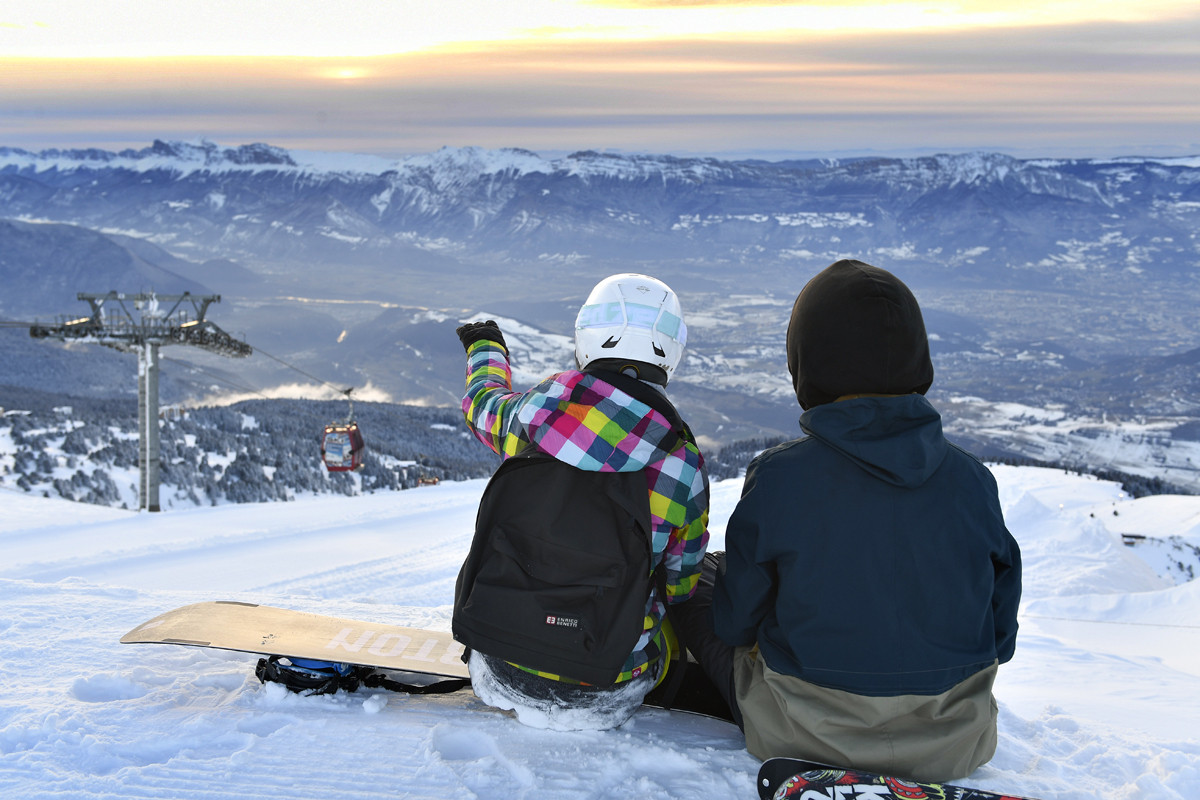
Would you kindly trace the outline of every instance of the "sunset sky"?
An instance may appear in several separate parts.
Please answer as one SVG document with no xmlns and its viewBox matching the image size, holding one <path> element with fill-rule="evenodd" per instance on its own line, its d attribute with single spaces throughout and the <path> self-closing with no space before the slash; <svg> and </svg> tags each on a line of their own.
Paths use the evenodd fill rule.
<svg viewBox="0 0 1200 800">
<path fill-rule="evenodd" d="M 357 152 L 398 157 L 448 146 L 521 147 L 549 155 L 584 149 L 719 156 L 898 154 L 992 150 L 1024 156 L 1200 155 L 1200 3 L 1195 0 L 793 0 L 74 0 L 0 0 L 0 145 L 35 150 L 70 147 L 142 148 L 156 139 L 208 139 L 224 145 L 264 142 L 295 149 Z"/>
</svg>

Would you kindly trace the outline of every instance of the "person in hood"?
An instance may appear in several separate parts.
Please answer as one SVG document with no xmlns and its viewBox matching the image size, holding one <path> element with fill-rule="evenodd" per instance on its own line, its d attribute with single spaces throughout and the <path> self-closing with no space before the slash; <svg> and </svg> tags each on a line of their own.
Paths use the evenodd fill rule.
<svg viewBox="0 0 1200 800">
<path fill-rule="evenodd" d="M 491 706 L 516 712 L 520 720 L 537 726 L 564 729 L 617 726 L 629 718 L 665 670 L 668 648 L 663 624 L 667 605 L 686 602 L 695 592 L 708 539 L 708 479 L 695 438 L 667 398 L 666 387 L 682 357 L 687 332 L 678 298 L 665 283 L 642 274 L 617 274 L 598 283 L 578 312 L 575 327 L 576 368 L 552 375 L 524 393 L 513 391 L 509 350 L 498 325 L 491 320 L 466 324 L 456 330 L 467 354 L 466 389 L 461 408 L 471 433 L 505 459 L 531 446 L 583 470 L 615 472 L 641 471 L 645 474 L 653 530 L 652 563 L 665 567 L 664 596 L 655 588 L 648 597 L 643 630 L 613 686 L 589 685 L 565 675 L 552 675 L 472 650 L 468 662 L 474 693 Z"/>
<path fill-rule="evenodd" d="M 787 362 L 802 413 L 799 424 L 806 435 L 763 452 L 749 464 L 740 499 L 726 527 L 726 553 L 710 562 L 703 604 L 712 599 L 707 670 L 738 710 L 749 751 L 762 759 L 783 755 L 931 782 L 964 777 L 992 758 L 997 744 L 997 707 L 991 691 L 999 665 L 1013 658 L 1021 584 L 1020 552 L 1003 519 L 994 478 L 982 463 L 944 438 L 940 415 L 924 396 L 934 377 L 921 310 L 909 289 L 891 273 L 856 260 L 840 260 L 814 277 L 796 298 L 787 335 Z M 704 639 L 690 628 L 704 624 L 692 618 L 684 627 L 685 641 Z"/>
</svg>

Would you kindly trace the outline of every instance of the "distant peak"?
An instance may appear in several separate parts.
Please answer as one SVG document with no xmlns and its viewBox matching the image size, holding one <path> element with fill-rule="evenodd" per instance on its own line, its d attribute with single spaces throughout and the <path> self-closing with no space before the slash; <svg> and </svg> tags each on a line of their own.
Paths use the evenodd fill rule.
<svg viewBox="0 0 1200 800">
<path fill-rule="evenodd" d="M 443 147 L 433 153 L 409 157 L 402 162 L 403 167 L 413 170 L 429 170 L 439 175 L 458 174 L 504 174 L 521 175 L 529 173 L 548 173 L 553 171 L 552 164 L 531 151 L 518 148 L 488 149 L 473 146 L 463 147 Z"/>
<path fill-rule="evenodd" d="M 286 149 L 262 143 L 253 143 L 231 148 L 224 148 L 207 139 L 201 139 L 195 142 L 187 142 L 155 140 L 150 148 L 139 151 L 125 151 L 120 155 L 133 158 L 152 157 L 162 157 L 201 162 L 206 166 L 218 166 L 222 164 L 232 164 L 241 166 L 254 165 L 274 165 L 294 167 L 296 163 Z"/>
</svg>

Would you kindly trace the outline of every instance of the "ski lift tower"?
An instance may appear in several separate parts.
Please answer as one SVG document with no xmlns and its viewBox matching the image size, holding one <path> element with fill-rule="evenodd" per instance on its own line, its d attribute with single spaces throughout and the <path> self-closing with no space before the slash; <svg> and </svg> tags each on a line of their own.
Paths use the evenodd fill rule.
<svg viewBox="0 0 1200 800">
<path fill-rule="evenodd" d="M 62 321 L 57 325 L 47 326 L 35 324 L 30 327 L 30 337 L 91 342 L 138 354 L 138 417 L 139 439 L 139 508 L 159 513 L 160 453 L 159 425 L 159 348 L 164 345 L 179 344 L 196 346 L 223 356 L 246 357 L 253 352 L 249 345 L 234 338 L 204 318 L 209 304 L 220 301 L 220 295 L 198 296 L 187 293 L 180 295 L 160 295 L 149 293 L 129 295 L 112 291 L 106 294 L 79 293 L 76 298 L 91 305 L 91 316 Z"/>
</svg>

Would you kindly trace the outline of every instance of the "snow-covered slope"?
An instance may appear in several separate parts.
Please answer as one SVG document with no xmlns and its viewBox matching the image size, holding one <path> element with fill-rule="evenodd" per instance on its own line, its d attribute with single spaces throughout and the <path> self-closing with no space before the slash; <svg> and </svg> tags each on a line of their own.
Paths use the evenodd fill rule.
<svg viewBox="0 0 1200 800">
<path fill-rule="evenodd" d="M 648 709 L 614 732 L 559 733 L 533 729 L 480 705 L 469 692 L 440 697 L 408 697 L 364 689 L 353 695 L 303 698 L 255 681 L 251 656 L 179 647 L 117 644 L 121 634 L 167 608 L 203 599 L 234 599 L 447 630 L 456 572 L 467 547 L 482 480 L 356 497 L 190 509 L 150 515 L 3 491 L 0 523 L 0 790 L 5 797 L 56 800 L 88 798 L 415 798 L 752 798 L 756 765 L 735 728 L 720 722 Z M 1007 522 L 1024 549 L 1026 586 L 1016 658 L 999 673 L 1000 747 L 994 760 L 971 777 L 970 784 L 1052 800 L 1178 800 L 1200 796 L 1200 701 L 1194 688 L 1200 675 L 1200 583 L 1159 576 L 1122 536 L 1172 537 L 1200 545 L 1200 499 L 1187 497 L 1124 498 L 1116 485 L 1052 470 L 996 466 Z M 719 549 L 741 482 L 732 480 L 713 484 L 713 548 Z"/>
</svg>

